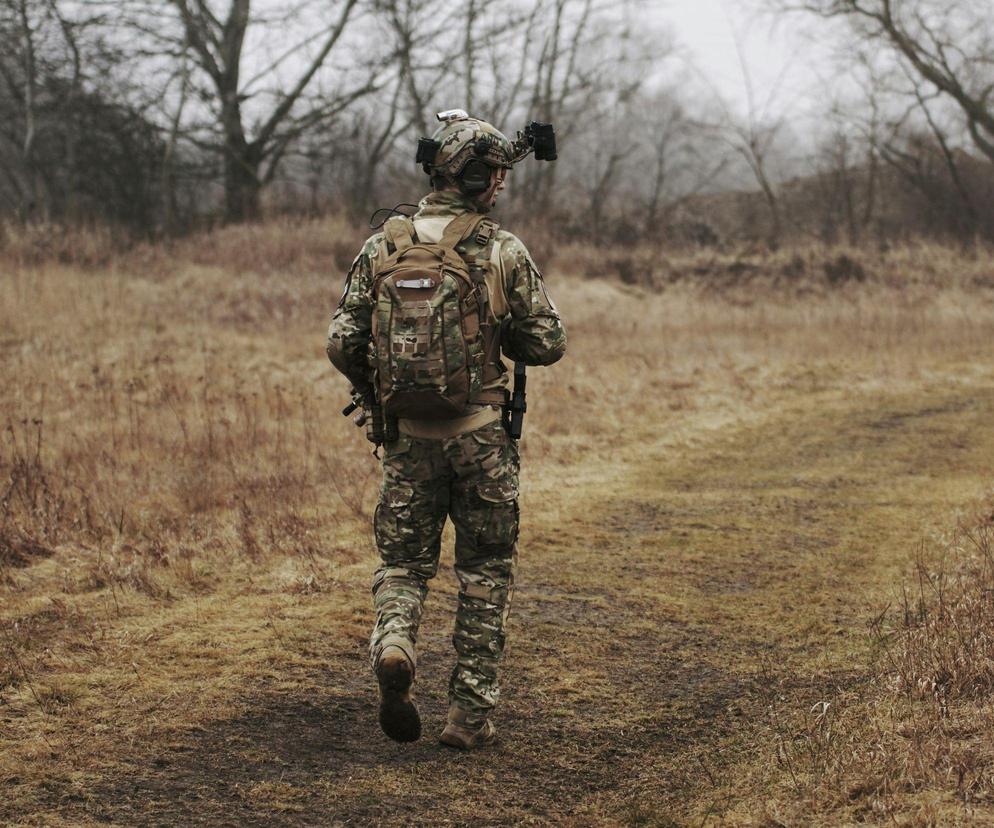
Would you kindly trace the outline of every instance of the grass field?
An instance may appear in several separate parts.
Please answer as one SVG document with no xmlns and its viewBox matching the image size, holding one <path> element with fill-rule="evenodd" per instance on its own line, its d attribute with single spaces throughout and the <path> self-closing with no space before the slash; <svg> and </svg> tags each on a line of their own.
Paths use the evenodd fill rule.
<svg viewBox="0 0 994 828">
<path fill-rule="evenodd" d="M 443 724 L 455 579 L 443 565 L 425 617 L 418 689 L 428 736 L 412 747 L 392 744 L 380 732 L 364 648 L 372 616 L 368 586 L 376 558 L 369 529 L 379 471 L 360 432 L 339 414 L 348 390 L 323 357 L 324 330 L 358 240 L 348 227 L 330 221 L 230 229 L 172 245 L 112 254 L 100 239 L 43 251 L 36 237 L 9 237 L 0 319 L 0 767 L 0 824 L 623 825 L 994 824 L 994 721 L 984 694 L 994 686 L 994 613 L 989 545 L 994 454 L 994 275 L 988 255 L 921 246 L 874 253 L 812 249 L 771 255 L 687 254 L 659 263 L 648 250 L 605 254 L 579 246 L 547 251 L 549 288 L 568 323 L 569 353 L 560 365 L 531 373 L 523 455 L 522 538 L 496 749 L 455 755 L 433 740 Z"/>
</svg>

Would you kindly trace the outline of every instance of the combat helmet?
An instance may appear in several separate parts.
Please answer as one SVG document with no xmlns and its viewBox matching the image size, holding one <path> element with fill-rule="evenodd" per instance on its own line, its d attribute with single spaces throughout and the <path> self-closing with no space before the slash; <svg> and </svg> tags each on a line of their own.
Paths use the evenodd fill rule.
<svg viewBox="0 0 994 828">
<path fill-rule="evenodd" d="M 510 169 L 514 161 L 514 149 L 510 140 L 490 123 L 470 116 L 463 110 L 456 109 L 438 113 L 437 117 L 442 123 L 430 138 L 421 138 L 418 146 L 417 161 L 428 175 L 434 178 L 442 178 L 455 182 L 466 195 L 477 195 L 486 191 L 489 186 L 492 170 L 499 168 Z"/>
<path fill-rule="evenodd" d="M 555 133 L 552 124 L 533 121 L 520 131 L 513 142 L 488 122 L 470 117 L 464 110 L 456 109 L 437 113 L 437 119 L 443 123 L 430 138 L 419 138 L 416 160 L 430 177 L 447 179 L 456 184 L 464 194 L 474 196 L 486 192 L 490 184 L 492 170 L 496 168 L 508 169 L 534 151 L 536 160 L 555 161 L 557 157 Z"/>
</svg>

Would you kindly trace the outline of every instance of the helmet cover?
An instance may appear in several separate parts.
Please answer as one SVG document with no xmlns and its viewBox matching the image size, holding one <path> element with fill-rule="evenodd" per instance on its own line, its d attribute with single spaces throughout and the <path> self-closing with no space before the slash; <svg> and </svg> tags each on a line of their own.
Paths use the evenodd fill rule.
<svg viewBox="0 0 994 828">
<path fill-rule="evenodd" d="M 432 175 L 443 174 L 453 178 L 458 177 L 469 161 L 476 158 L 492 167 L 510 169 L 513 162 L 513 147 L 507 137 L 488 122 L 467 116 L 448 119 L 432 134 L 432 139 L 438 143 L 438 150 L 430 166 Z"/>
</svg>

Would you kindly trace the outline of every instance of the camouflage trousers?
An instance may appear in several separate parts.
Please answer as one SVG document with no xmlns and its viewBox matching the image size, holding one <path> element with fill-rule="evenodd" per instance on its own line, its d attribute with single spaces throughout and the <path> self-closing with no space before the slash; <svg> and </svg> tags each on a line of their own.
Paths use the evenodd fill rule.
<svg viewBox="0 0 994 828">
<path fill-rule="evenodd" d="M 402 647 L 412 658 L 429 581 L 438 571 L 442 529 L 448 516 L 455 527 L 455 570 L 460 585 L 453 640 L 457 656 L 449 687 L 449 703 L 468 713 L 470 723 L 482 721 L 496 705 L 499 694 L 497 671 L 505 643 L 505 628 L 513 585 L 519 517 L 517 499 L 519 461 L 517 447 L 498 420 L 461 436 L 438 440 L 415 438 L 404 434 L 385 447 L 383 484 L 374 519 L 375 537 L 382 561 L 372 582 L 376 620 L 370 643 L 370 654 L 374 669 L 381 650 L 390 644 Z"/>
</svg>

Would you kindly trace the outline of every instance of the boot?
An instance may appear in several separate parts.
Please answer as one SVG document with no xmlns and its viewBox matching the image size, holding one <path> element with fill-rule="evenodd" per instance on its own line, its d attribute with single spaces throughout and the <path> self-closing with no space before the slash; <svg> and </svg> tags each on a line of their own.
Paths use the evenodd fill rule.
<svg viewBox="0 0 994 828">
<path fill-rule="evenodd" d="M 414 742 L 421 736 L 421 724 L 418 709 L 412 698 L 411 692 L 414 676 L 414 665 L 404 650 L 397 646 L 391 645 L 384 648 L 379 657 L 375 671 L 379 685 L 380 695 L 379 722 L 384 733 L 390 738 L 399 742 Z"/>
<path fill-rule="evenodd" d="M 440 742 L 446 745 L 464 750 L 470 750 L 494 743 L 497 737 L 497 728 L 491 721 L 485 719 L 481 724 L 469 724 L 467 714 L 458 707 L 452 706 L 449 712 L 448 722 L 440 736 Z"/>
</svg>

